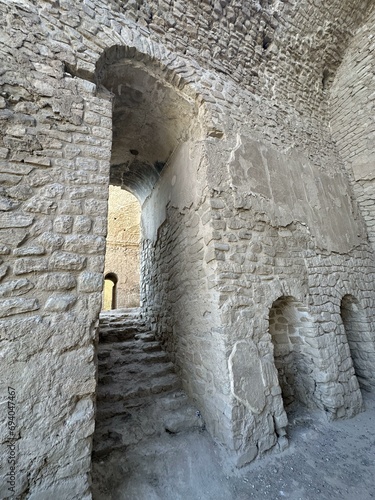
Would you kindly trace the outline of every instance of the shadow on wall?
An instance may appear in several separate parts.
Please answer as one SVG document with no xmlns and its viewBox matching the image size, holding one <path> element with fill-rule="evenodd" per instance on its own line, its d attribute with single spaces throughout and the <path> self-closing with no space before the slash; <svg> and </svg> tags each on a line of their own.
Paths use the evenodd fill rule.
<svg viewBox="0 0 375 500">
<path fill-rule="evenodd" d="M 107 273 L 105 276 L 103 295 L 103 305 L 102 310 L 106 311 L 107 310 L 116 309 L 117 305 L 117 286 L 118 278 L 115 273 Z"/>
</svg>

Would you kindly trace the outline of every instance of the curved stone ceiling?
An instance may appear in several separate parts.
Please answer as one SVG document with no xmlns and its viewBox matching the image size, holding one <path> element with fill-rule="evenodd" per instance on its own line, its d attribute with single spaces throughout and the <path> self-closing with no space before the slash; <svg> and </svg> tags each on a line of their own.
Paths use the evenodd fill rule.
<svg viewBox="0 0 375 500">
<path fill-rule="evenodd" d="M 107 67 L 100 83 L 113 94 L 113 136 L 110 184 L 118 185 L 131 192 L 143 203 L 155 184 L 164 166 L 177 146 L 189 138 L 193 138 L 198 133 L 194 129 L 195 102 L 184 96 L 170 85 L 155 74 L 151 74 L 148 68 L 142 63 L 125 60 L 113 64 Z"/>
</svg>

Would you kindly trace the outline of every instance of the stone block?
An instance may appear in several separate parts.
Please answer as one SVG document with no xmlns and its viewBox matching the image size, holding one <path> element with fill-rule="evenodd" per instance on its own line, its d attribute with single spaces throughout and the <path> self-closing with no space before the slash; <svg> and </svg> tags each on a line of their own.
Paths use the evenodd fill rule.
<svg viewBox="0 0 375 500">
<path fill-rule="evenodd" d="M 75 200 L 69 199 L 71 200 L 62 200 L 60 203 L 60 208 L 62 213 L 74 215 L 79 215 L 83 214 L 83 209 L 82 202 L 79 200 Z"/>
<path fill-rule="evenodd" d="M 276 430 L 282 429 L 286 427 L 288 424 L 288 419 L 287 415 L 285 411 L 283 411 L 280 415 L 276 416 L 274 416 L 274 421 Z"/>
<path fill-rule="evenodd" d="M 86 234 L 90 232 L 92 225 L 92 220 L 90 217 L 84 216 L 78 216 L 75 218 L 74 225 L 74 229 L 76 233 Z"/>
<path fill-rule="evenodd" d="M 0 265 L 0 281 L 6 276 L 9 266 L 5 264 L 1 264 L 3 265 Z"/>
<path fill-rule="evenodd" d="M 21 180 L 21 176 L 5 173 L 0 173 L 0 186 L 14 186 L 18 184 Z"/>
<path fill-rule="evenodd" d="M 14 263 L 13 267 L 13 271 L 15 275 L 19 275 L 34 272 L 40 272 L 47 271 L 48 267 L 48 260 L 43 258 L 31 258 L 23 257 L 25 258 L 20 258 Z"/>
<path fill-rule="evenodd" d="M 98 216 L 102 216 L 107 213 L 108 206 L 107 201 L 98 200 L 92 199 L 87 199 L 85 202 L 85 211 L 87 215 Z"/>
<path fill-rule="evenodd" d="M 277 437 L 275 433 L 274 433 L 267 436 L 265 436 L 260 439 L 259 438 L 258 445 L 259 453 L 264 453 L 275 445 L 277 441 Z"/>
<path fill-rule="evenodd" d="M 12 228 L 29 227 L 33 222 L 34 218 L 30 215 L 26 215 L 18 213 L 16 214 L 0 213 L 0 228 Z"/>
<path fill-rule="evenodd" d="M 34 288 L 34 284 L 27 279 L 20 279 L 18 280 L 9 281 L 0 286 L 0 297 L 9 297 L 22 295 Z"/>
<path fill-rule="evenodd" d="M 35 244 L 37 245 L 21 247 L 14 250 L 13 253 L 16 256 L 26 256 L 39 255 L 43 255 L 45 254 L 45 250 L 44 246 Z"/>
<path fill-rule="evenodd" d="M 53 201 L 41 197 L 35 196 L 29 200 L 24 206 L 24 210 L 28 212 L 35 213 L 39 213 L 48 215 L 56 211 L 58 205 Z"/>
<path fill-rule="evenodd" d="M 64 238 L 63 237 L 52 232 L 44 232 L 38 237 L 38 241 L 43 244 L 45 248 L 52 252 L 61 248 L 64 242 Z"/>
<path fill-rule="evenodd" d="M 87 271 L 80 274 L 79 280 L 79 285 L 78 289 L 82 292 L 93 292 L 102 291 L 103 287 L 104 278 L 102 273 L 89 272 Z"/>
<path fill-rule="evenodd" d="M 47 301 L 45 305 L 45 310 L 52 312 L 64 312 L 70 309 L 74 305 L 78 298 L 74 295 L 69 294 L 63 295 L 56 295 L 51 296 Z"/>
<path fill-rule="evenodd" d="M 9 211 L 13 210 L 19 206 L 19 203 L 16 202 L 7 197 L 1 196 L 0 197 L 0 211 Z"/>
<path fill-rule="evenodd" d="M 56 232 L 66 234 L 71 233 L 73 225 L 73 217 L 69 215 L 62 215 L 56 217 L 53 224 L 53 227 Z"/>
<path fill-rule="evenodd" d="M 103 253 L 105 248 L 105 240 L 102 236 L 88 235 L 68 235 L 65 239 L 64 249 L 71 252 L 78 253 L 92 254 L 99 253 Z"/>
<path fill-rule="evenodd" d="M 58 183 L 52 183 L 54 184 L 47 185 L 41 189 L 40 194 L 41 197 L 44 197 L 54 199 L 61 199 L 63 195 L 65 190 L 64 186 Z"/>
<path fill-rule="evenodd" d="M 10 252 L 10 248 L 5 245 L 1 244 L 0 245 L 0 255 L 8 255 Z"/>
<path fill-rule="evenodd" d="M 49 261 L 49 270 L 68 270 L 66 271 L 75 270 L 80 270 L 84 268 L 86 264 L 86 258 L 82 256 L 76 255 L 72 253 L 62 252 L 57 252 L 52 255 Z"/>
<path fill-rule="evenodd" d="M 262 365 L 259 356 L 258 350 L 253 341 L 238 341 L 234 346 L 229 357 L 229 370 L 232 394 L 252 412 L 257 414 L 261 413 L 265 406 L 265 385 L 262 374 Z"/>
<path fill-rule="evenodd" d="M 237 468 L 241 468 L 247 465 L 253 461 L 257 456 L 258 452 L 258 448 L 254 445 L 255 446 L 250 446 L 248 450 L 237 458 L 236 465 Z"/>
<path fill-rule="evenodd" d="M 53 180 L 51 174 L 47 172 L 39 170 L 38 170 L 34 172 L 28 177 L 28 183 L 33 187 L 38 187 L 43 186 L 49 183 L 53 182 Z"/>
<path fill-rule="evenodd" d="M 24 201 L 28 199 L 32 196 L 33 192 L 33 191 L 30 187 L 26 185 L 21 184 L 10 188 L 8 188 L 6 192 L 7 196 L 19 200 Z"/>
<path fill-rule="evenodd" d="M 284 451 L 288 448 L 289 444 L 288 438 L 285 436 L 280 436 L 278 439 L 278 448 L 280 452 Z"/>
<path fill-rule="evenodd" d="M 83 199 L 93 195 L 94 189 L 90 187 L 83 187 L 79 188 L 76 188 L 70 189 L 68 193 L 70 198 L 70 199 L 74 200 Z"/>
</svg>

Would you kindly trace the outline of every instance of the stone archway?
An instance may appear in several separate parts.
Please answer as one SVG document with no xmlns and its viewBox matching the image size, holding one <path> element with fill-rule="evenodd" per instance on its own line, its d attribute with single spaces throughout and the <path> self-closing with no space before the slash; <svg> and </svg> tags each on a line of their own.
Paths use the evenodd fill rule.
<svg viewBox="0 0 375 500">
<path fill-rule="evenodd" d="M 113 101 L 112 126 L 113 131 L 110 176 L 110 184 L 121 187 L 134 195 L 142 206 L 157 182 L 166 164 L 171 162 L 178 148 L 185 143 L 203 139 L 203 129 L 201 121 L 198 117 L 198 104 L 188 85 L 182 93 L 178 87 L 170 82 L 174 75 L 163 68 L 161 64 L 147 56 L 122 46 L 114 46 L 107 50 L 97 62 L 97 77 L 98 85 Z"/>
<path fill-rule="evenodd" d="M 274 356 L 285 409 L 296 403 L 308 407 L 316 406 L 314 399 L 314 389 L 315 385 L 313 377 L 314 362 L 310 352 L 307 356 L 308 344 L 306 340 L 314 335 L 314 327 L 306 306 L 291 296 L 283 296 L 273 302 L 269 315 L 269 329 L 274 346 Z"/>
</svg>

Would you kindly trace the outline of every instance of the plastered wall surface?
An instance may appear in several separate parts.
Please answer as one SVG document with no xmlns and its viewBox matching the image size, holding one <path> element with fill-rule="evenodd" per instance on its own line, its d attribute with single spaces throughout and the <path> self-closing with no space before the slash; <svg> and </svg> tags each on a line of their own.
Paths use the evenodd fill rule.
<svg viewBox="0 0 375 500">
<path fill-rule="evenodd" d="M 362 397 L 350 348 L 353 332 L 348 303 L 358 303 L 365 331 L 356 347 L 367 362 L 357 370 L 369 389 L 375 384 L 368 368 L 374 363 L 374 258 L 371 244 L 371 140 L 371 29 L 374 20 L 370 2 L 336 1 L 317 6 L 313 1 L 269 2 L 206 1 L 108 2 L 86 0 L 82 2 L 1 1 L 0 68 L 0 393 L 4 418 L 0 418 L 1 457 L 7 458 L 15 446 L 16 466 L 3 462 L 0 497 L 90 499 L 90 458 L 95 415 L 96 367 L 96 326 L 102 298 L 109 183 L 128 188 L 142 204 L 141 304 L 143 313 L 170 353 L 188 393 L 199 406 L 212 436 L 227 447 L 239 467 L 270 450 L 286 447 L 285 387 L 275 351 L 275 324 L 290 323 L 296 348 L 290 351 L 294 362 L 304 366 L 309 405 L 320 409 L 331 418 L 349 417 L 362 409 Z M 309 327 L 304 329 L 294 317 L 305 313 Z M 7 406 L 16 414 L 10 427 Z M 6 482 L 7 472 L 14 475 L 14 485 Z M 350 106 L 350 124 L 346 124 L 346 106 Z M 364 133 L 353 136 L 353 123 Z M 367 83 L 356 92 L 358 80 Z M 349 88 L 347 99 L 340 93 Z"/>
</svg>

